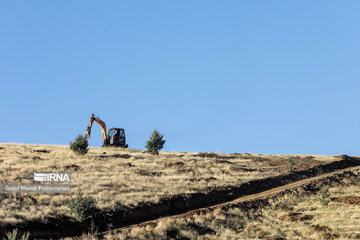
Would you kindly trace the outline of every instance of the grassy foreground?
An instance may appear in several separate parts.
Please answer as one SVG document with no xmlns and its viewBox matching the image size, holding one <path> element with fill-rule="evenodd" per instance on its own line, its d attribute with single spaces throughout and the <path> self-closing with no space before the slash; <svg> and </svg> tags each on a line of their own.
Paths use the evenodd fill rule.
<svg viewBox="0 0 360 240">
<path fill-rule="evenodd" d="M 217 187 L 228 186 L 236 186 L 247 181 L 280 175 L 290 171 L 303 169 L 337 160 L 339 158 L 331 156 L 279 155 L 239 154 L 162 152 L 158 155 L 154 156 L 140 150 L 112 148 L 91 148 L 86 156 L 77 156 L 66 146 L 13 144 L 0 144 L 0 183 L 35 183 L 33 179 L 33 172 L 72 172 L 72 193 L 66 194 L 41 194 L 37 193 L 19 194 L 0 194 L 0 224 L 18 223 L 50 216 L 64 215 L 71 216 L 70 209 L 65 205 L 74 197 L 76 190 L 81 190 L 85 196 L 89 196 L 95 199 L 99 209 L 111 207 L 118 205 L 135 206 L 144 202 L 157 203 L 161 198 L 170 197 L 182 193 L 206 192 Z"/>
<path fill-rule="evenodd" d="M 247 208 L 235 206 L 223 209 L 217 209 L 181 218 L 163 218 L 153 224 L 140 227 L 135 227 L 130 230 L 119 232 L 114 231 L 106 234 L 104 239 L 225 239 L 261 239 L 274 240 L 297 239 L 345 239 L 349 240 L 360 239 L 360 169 L 349 174 L 329 181 L 318 182 L 310 188 L 299 188 L 291 192 L 270 199 L 269 204 L 264 207 Z M 95 239 L 94 235 L 88 234 L 77 239 Z"/>
</svg>

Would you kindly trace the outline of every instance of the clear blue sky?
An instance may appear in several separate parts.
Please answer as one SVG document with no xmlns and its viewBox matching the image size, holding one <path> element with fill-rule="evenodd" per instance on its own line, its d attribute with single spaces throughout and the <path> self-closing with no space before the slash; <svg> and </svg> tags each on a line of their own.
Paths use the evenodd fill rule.
<svg viewBox="0 0 360 240">
<path fill-rule="evenodd" d="M 164 150 L 173 151 L 245 152 L 271 154 L 343 154 L 360 155 L 360 1 L 287 1 L 209 1 L 33 1 L 0 1 L 0 142 L 10 142 L 52 144 L 67 144 L 85 130 L 91 113 L 97 114 L 111 127 L 125 127 L 129 148 L 144 149 L 145 142 L 155 127 L 164 134 L 167 141 Z M 90 146 L 100 146 L 102 139 L 99 125 L 94 125 Z"/>
</svg>

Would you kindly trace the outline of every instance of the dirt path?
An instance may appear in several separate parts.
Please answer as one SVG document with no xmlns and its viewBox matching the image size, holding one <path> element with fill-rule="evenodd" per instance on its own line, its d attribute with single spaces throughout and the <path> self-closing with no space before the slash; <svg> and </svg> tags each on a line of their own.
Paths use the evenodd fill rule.
<svg viewBox="0 0 360 240">
<path fill-rule="evenodd" d="M 237 198 L 237 199 L 219 204 L 217 204 L 207 207 L 197 209 L 193 210 L 183 213 L 165 217 L 162 217 L 154 220 L 146 221 L 136 224 L 99 233 L 99 235 L 104 235 L 115 231 L 119 232 L 124 231 L 129 231 L 133 228 L 138 227 L 142 227 L 150 224 L 154 224 L 163 219 L 170 218 L 182 218 L 186 217 L 203 212 L 211 211 L 215 209 L 220 208 L 230 207 L 234 205 L 238 205 L 240 203 L 249 202 L 261 199 L 265 199 L 271 196 L 276 195 L 285 191 L 291 190 L 296 188 L 316 181 L 343 173 L 348 171 L 352 171 L 360 169 L 360 166 L 354 166 L 356 167 L 351 167 L 334 171 L 329 173 L 322 174 L 318 176 L 302 180 L 288 184 L 283 186 L 277 187 L 255 194 L 248 195 L 241 197 Z"/>
</svg>

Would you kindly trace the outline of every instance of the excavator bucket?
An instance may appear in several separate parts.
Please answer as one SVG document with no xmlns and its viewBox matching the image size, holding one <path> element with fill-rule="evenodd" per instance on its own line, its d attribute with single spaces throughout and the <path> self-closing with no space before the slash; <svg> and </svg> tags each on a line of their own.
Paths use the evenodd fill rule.
<svg viewBox="0 0 360 240">
<path fill-rule="evenodd" d="M 91 127 L 87 126 L 89 127 L 87 129 L 84 133 L 86 137 L 86 138 L 90 138 L 91 132 Z"/>
</svg>

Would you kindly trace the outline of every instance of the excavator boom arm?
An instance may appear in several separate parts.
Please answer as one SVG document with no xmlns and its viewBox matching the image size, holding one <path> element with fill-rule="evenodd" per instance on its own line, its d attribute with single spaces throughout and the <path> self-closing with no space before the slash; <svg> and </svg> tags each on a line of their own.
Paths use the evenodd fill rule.
<svg viewBox="0 0 360 240">
<path fill-rule="evenodd" d="M 86 131 L 85 132 L 85 136 L 88 138 L 90 138 L 91 134 L 91 129 L 94 121 L 98 123 L 101 127 L 103 139 L 103 140 L 105 143 L 107 139 L 106 126 L 105 122 L 104 122 L 99 118 L 93 114 L 92 114 L 91 118 L 90 118 L 88 126 Z"/>
</svg>

